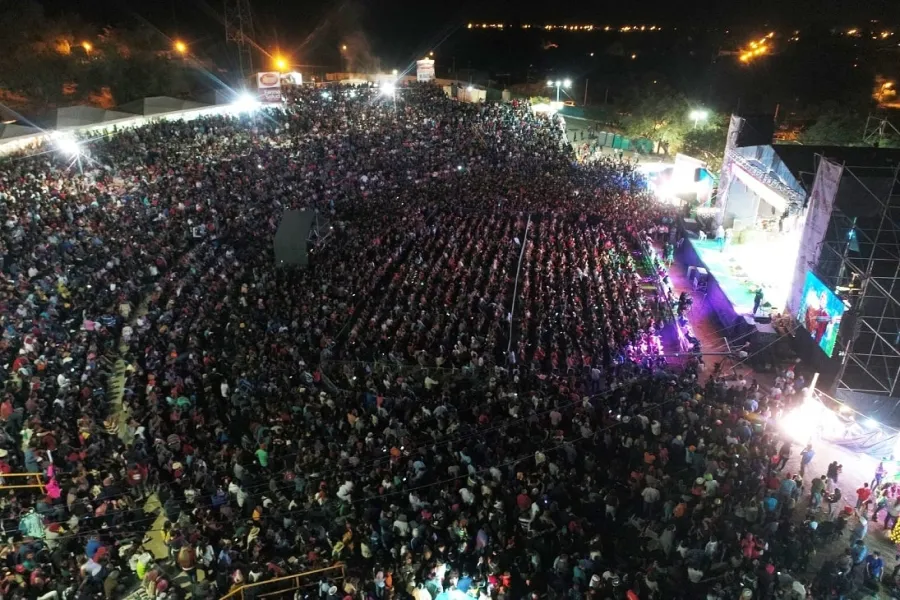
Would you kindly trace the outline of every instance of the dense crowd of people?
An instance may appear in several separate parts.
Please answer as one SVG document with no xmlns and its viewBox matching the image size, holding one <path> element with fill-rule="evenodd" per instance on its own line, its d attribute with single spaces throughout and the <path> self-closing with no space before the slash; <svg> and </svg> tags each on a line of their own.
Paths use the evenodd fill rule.
<svg viewBox="0 0 900 600">
<path fill-rule="evenodd" d="M 785 593 L 805 598 L 803 583 L 784 580 L 805 555 L 791 519 L 799 494 L 776 469 L 781 440 L 765 425 L 788 399 L 770 399 L 755 386 L 723 386 L 715 377 L 701 387 L 695 360 L 677 373 L 635 351 L 659 339 L 666 319 L 640 266 L 638 239 L 667 215 L 645 191 L 629 162 L 606 158 L 577 166 L 558 119 L 532 114 L 526 103 L 468 104 L 447 99 L 437 87 L 413 85 L 388 98 L 371 88 L 294 89 L 283 107 L 183 121 L 163 121 L 84 142 L 78 158 L 45 151 L 0 162 L 0 386 L 0 470 L 7 486 L 26 481 L 43 487 L 11 490 L 0 501 L 6 543 L 0 591 L 4 598 L 114 598 L 138 582 L 153 599 L 219 597 L 243 585 L 341 563 L 344 575 L 314 579 L 313 597 L 434 600 L 462 593 L 484 598 L 733 598 L 735 589 L 758 599 Z M 309 269 L 277 269 L 271 243 L 284 210 L 317 210 L 323 228 L 312 242 Z M 144 510 L 150 494 L 160 502 L 167 556 L 155 555 L 143 546 L 156 515 Z M 752 400 L 757 421 L 747 421 L 744 407 Z M 274 590 L 261 585 L 244 593 L 253 596 Z M 14 483 L 10 473 L 41 475 Z"/>
</svg>

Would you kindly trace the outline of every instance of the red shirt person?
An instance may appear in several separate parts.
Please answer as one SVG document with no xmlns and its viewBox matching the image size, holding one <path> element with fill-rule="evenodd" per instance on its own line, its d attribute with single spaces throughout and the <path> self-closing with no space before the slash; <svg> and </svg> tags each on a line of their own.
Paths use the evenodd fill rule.
<svg viewBox="0 0 900 600">
<path fill-rule="evenodd" d="M 871 496 L 872 491 L 868 483 L 864 483 L 862 487 L 861 487 L 856 491 L 857 495 L 857 501 L 856 508 L 858 509 L 865 504 L 867 504 Z"/>
</svg>

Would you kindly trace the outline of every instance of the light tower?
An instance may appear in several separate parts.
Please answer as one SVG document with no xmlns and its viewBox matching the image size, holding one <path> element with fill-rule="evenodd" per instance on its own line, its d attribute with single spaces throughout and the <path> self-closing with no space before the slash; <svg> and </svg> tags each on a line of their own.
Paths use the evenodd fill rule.
<svg viewBox="0 0 900 600">
<path fill-rule="evenodd" d="M 252 51 L 254 32 L 250 0 L 225 0 L 224 7 L 226 42 L 236 44 L 238 51 L 239 63 L 242 81 L 253 71 Z"/>
</svg>

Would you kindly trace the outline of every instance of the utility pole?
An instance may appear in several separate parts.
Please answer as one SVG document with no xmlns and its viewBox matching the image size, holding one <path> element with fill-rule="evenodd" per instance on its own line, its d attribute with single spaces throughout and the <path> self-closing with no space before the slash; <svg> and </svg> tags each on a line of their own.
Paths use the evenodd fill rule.
<svg viewBox="0 0 900 600">
<path fill-rule="evenodd" d="M 254 36 L 255 38 L 250 0 L 224 0 L 224 9 L 226 42 L 236 44 L 238 51 L 239 65 L 242 83 L 253 72 L 252 51 Z"/>
<path fill-rule="evenodd" d="M 586 78 L 585 83 L 583 106 L 587 106 L 588 98 L 588 88 L 589 80 L 587 79 Z"/>
</svg>

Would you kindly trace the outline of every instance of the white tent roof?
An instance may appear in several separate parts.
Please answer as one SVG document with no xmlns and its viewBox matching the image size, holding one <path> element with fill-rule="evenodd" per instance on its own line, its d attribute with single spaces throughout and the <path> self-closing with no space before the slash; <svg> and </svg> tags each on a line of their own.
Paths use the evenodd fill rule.
<svg viewBox="0 0 900 600">
<path fill-rule="evenodd" d="M 41 133 L 41 130 L 35 127 L 26 126 L 15 124 L 0 124 L 0 140 L 7 140 L 18 137 L 36 135 Z"/>
<path fill-rule="evenodd" d="M 57 109 L 56 113 L 55 126 L 56 129 L 62 129 L 72 127 L 82 127 L 122 119 L 132 118 L 135 114 L 80 105 L 70 107 Z"/>
<path fill-rule="evenodd" d="M 140 99 L 117 107 L 117 110 L 124 111 L 130 113 L 144 115 L 150 115 L 168 113 L 176 111 L 189 110 L 201 108 L 208 105 L 202 103 L 165 96 L 157 96 Z"/>
</svg>

